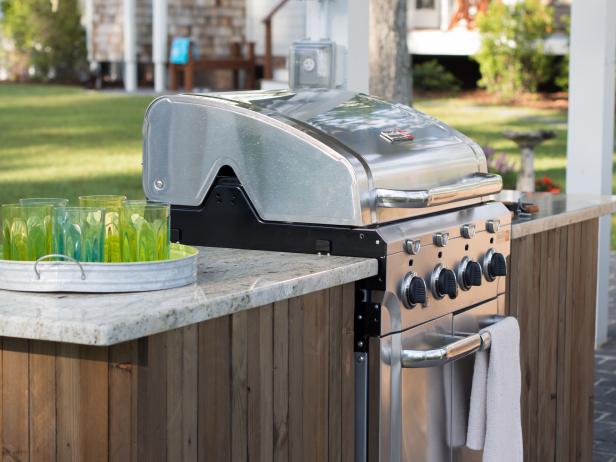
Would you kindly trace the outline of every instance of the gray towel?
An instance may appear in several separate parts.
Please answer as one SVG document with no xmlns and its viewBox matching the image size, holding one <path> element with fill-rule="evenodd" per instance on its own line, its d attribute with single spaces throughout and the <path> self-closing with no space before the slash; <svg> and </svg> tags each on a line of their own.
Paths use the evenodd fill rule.
<svg viewBox="0 0 616 462">
<path fill-rule="evenodd" d="M 490 333 L 492 340 L 490 350 L 476 354 L 471 394 L 467 439 L 467 447 L 476 450 L 483 450 L 483 462 L 523 462 L 523 448 L 520 405 L 521 379 L 519 353 L 519 328 L 516 318 L 508 317 L 484 329 Z"/>
</svg>

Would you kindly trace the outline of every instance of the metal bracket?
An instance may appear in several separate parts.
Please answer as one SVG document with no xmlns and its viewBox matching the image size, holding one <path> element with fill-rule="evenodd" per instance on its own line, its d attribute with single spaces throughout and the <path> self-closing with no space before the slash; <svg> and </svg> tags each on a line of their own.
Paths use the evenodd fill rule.
<svg viewBox="0 0 616 462">
<path fill-rule="evenodd" d="M 367 352 L 369 337 L 380 336 L 381 306 L 379 303 L 374 303 L 370 301 L 370 291 L 364 289 L 359 292 L 356 299 L 355 309 L 354 330 L 354 352 Z"/>
</svg>

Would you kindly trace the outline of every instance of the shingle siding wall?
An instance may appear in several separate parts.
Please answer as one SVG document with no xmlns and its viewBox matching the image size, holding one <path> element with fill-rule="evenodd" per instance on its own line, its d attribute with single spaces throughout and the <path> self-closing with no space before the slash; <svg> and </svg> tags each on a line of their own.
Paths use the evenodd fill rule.
<svg viewBox="0 0 616 462">
<path fill-rule="evenodd" d="M 94 0 L 92 40 L 93 40 L 93 56 L 96 61 L 122 61 L 123 57 L 123 4 L 122 0 Z"/>
<path fill-rule="evenodd" d="M 203 56 L 228 55 L 230 42 L 242 40 L 244 36 L 245 18 L 245 0 L 168 0 L 168 38 L 183 34 L 186 27 L 190 27 L 192 37 L 198 51 Z M 92 36 L 94 59 L 98 61 L 123 61 L 123 0 L 94 0 L 94 12 Z M 152 50 L 152 0 L 136 0 L 137 26 L 137 52 L 139 62 L 147 63 L 151 62 Z"/>
</svg>

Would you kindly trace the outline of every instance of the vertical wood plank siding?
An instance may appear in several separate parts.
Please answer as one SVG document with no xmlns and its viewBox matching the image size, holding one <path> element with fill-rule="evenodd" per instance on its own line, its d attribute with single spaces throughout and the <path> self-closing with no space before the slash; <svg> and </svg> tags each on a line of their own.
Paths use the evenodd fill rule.
<svg viewBox="0 0 616 462">
<path fill-rule="evenodd" d="M 107 348 L 8 338 L 1 338 L 0 371 L 0 427 L 3 460 L 22 461 L 221 461 L 353 461 L 353 389 L 354 385 L 353 324 L 354 289 L 349 284 Z"/>
<path fill-rule="evenodd" d="M 522 412 L 525 462 L 543 462 L 590 461 L 592 457 L 592 429 L 594 366 L 594 346 L 598 221 L 595 219 L 517 239 L 512 242 L 507 310 L 509 314 L 518 318 L 521 332 Z"/>
</svg>

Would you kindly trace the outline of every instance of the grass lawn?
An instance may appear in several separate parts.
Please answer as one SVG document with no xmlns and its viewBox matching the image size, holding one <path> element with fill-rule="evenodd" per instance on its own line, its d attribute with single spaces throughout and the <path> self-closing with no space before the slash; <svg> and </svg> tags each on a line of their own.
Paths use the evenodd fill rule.
<svg viewBox="0 0 616 462">
<path fill-rule="evenodd" d="M 544 129 L 555 131 L 556 137 L 541 144 L 536 151 L 535 165 L 537 178 L 547 175 L 561 186 L 565 187 L 567 120 L 566 111 L 508 106 L 501 106 L 473 103 L 467 99 L 447 99 L 421 100 L 414 104 L 416 108 L 439 119 L 455 128 L 473 139 L 482 146 L 490 146 L 498 152 L 505 152 L 511 160 L 519 161 L 519 148 L 512 142 L 502 136 L 502 131 L 511 130 L 515 131 Z"/>
<path fill-rule="evenodd" d="M 121 94 L 103 94 L 70 87 L 44 85 L 0 85 L 0 203 L 14 202 L 21 197 L 67 197 L 73 202 L 79 195 L 124 193 L 133 198 L 143 197 L 140 179 L 141 159 L 141 128 L 145 109 L 152 98 L 140 96 L 127 97 Z"/>
<path fill-rule="evenodd" d="M 141 129 L 144 112 L 152 97 L 93 92 L 70 87 L 45 85 L 0 85 L 0 203 L 14 202 L 21 197 L 66 197 L 74 201 L 79 194 L 104 194 L 123 193 L 132 198 L 143 197 L 140 178 L 141 146 Z M 518 160 L 518 147 L 501 136 L 503 130 L 551 129 L 557 133 L 557 137 L 542 144 L 536 152 L 537 175 L 547 175 L 564 187 L 566 160 L 566 111 L 491 105 L 451 98 L 445 99 L 421 100 L 416 103 L 417 108 L 446 122 L 474 139 L 483 146 L 488 145 Z M 613 233 L 612 247 L 616 249 L 616 233 Z"/>
</svg>

